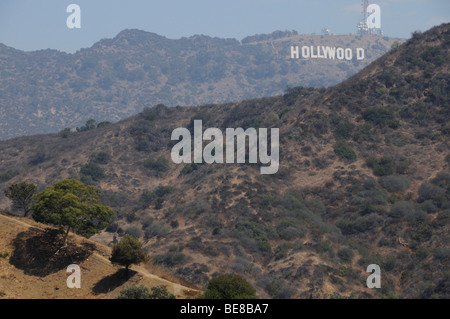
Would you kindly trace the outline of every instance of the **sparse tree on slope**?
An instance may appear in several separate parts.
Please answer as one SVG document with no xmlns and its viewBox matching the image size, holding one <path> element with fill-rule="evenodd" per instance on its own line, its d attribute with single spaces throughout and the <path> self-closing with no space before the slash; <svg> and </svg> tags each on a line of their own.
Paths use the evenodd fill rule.
<svg viewBox="0 0 450 319">
<path fill-rule="evenodd" d="M 127 277 L 128 275 L 128 270 L 130 265 L 148 261 L 149 257 L 142 248 L 142 243 L 137 239 L 129 235 L 125 235 L 118 243 L 113 246 L 112 250 L 112 254 L 109 260 L 113 263 L 125 266 L 126 272 Z"/>
<path fill-rule="evenodd" d="M 17 184 L 13 184 L 4 190 L 5 196 L 12 200 L 13 204 L 13 207 L 23 211 L 25 218 L 32 209 L 34 202 L 35 196 L 37 191 L 37 187 L 32 183 L 21 182 Z"/>
<path fill-rule="evenodd" d="M 61 229 L 65 228 L 64 242 L 63 247 L 67 242 L 67 238 L 68 234 L 71 229 L 77 233 L 87 238 L 99 232 L 108 225 L 109 219 L 113 214 L 112 209 L 101 204 L 100 199 L 100 191 L 92 186 L 88 186 L 79 181 L 71 179 L 65 179 L 46 189 L 37 195 L 36 203 L 33 207 L 33 219 L 40 222 L 57 226 Z"/>
</svg>

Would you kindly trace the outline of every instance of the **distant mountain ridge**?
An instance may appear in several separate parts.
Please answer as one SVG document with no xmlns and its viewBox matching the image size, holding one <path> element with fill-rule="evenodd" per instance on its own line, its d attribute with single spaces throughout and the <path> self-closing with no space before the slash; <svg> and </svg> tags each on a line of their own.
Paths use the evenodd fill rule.
<svg viewBox="0 0 450 319">
<path fill-rule="evenodd" d="M 349 35 L 300 35 L 295 32 L 285 32 L 277 31 L 271 34 L 250 36 L 240 42 L 235 39 L 223 39 L 200 35 L 173 40 L 150 32 L 126 29 L 113 38 L 100 40 L 91 47 L 70 54 L 51 49 L 28 52 L 21 51 L 0 44 L 0 140 L 18 136 L 56 132 L 68 127 L 73 129 L 84 124 L 90 117 L 100 121 L 116 121 L 138 113 L 146 106 L 161 104 L 169 106 L 235 102 L 245 99 L 282 94 L 287 87 L 298 86 L 317 87 L 334 85 L 345 79 L 388 51 L 393 43 L 398 40 L 384 37 Z M 290 46 L 312 46 L 323 45 L 355 48 L 360 47 L 365 49 L 366 59 L 349 61 L 317 59 L 290 59 Z"/>
<path fill-rule="evenodd" d="M 20 181 L 34 182 L 40 191 L 64 178 L 74 178 L 102 189 L 102 203 L 114 208 L 115 214 L 107 230 L 91 239 L 108 245 L 126 233 L 141 239 L 153 262 L 200 289 L 216 274 L 240 273 L 255 287 L 259 298 L 450 298 L 450 238 L 448 230 L 450 223 L 450 24 L 443 24 L 423 33 L 414 33 L 411 39 L 383 56 L 353 76 L 334 87 L 314 89 L 296 87 L 279 96 L 254 99 L 235 103 L 172 108 L 161 105 L 149 108 L 134 116 L 116 123 L 75 133 L 20 137 L 0 142 L 0 210 L 12 208 L 2 189 Z M 175 164 L 171 159 L 172 142 L 171 133 L 178 127 L 191 128 L 195 119 L 202 119 L 204 128 L 280 128 L 280 170 L 274 175 L 262 175 L 258 164 Z M 367 288 L 367 266 L 372 264 L 381 266 L 381 289 Z"/>
</svg>

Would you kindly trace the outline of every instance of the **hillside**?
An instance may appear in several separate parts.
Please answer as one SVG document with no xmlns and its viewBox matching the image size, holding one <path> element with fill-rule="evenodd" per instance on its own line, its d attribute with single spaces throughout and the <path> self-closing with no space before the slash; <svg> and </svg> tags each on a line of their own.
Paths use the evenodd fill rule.
<svg viewBox="0 0 450 319">
<path fill-rule="evenodd" d="M 373 36 L 339 35 L 320 36 L 316 35 L 299 35 L 295 32 L 276 32 L 272 34 L 247 37 L 240 42 L 234 39 L 222 39 L 199 35 L 175 40 L 166 38 L 153 33 L 136 30 L 124 30 L 112 39 L 101 40 L 91 47 L 72 54 L 51 50 L 24 52 L 0 44 L 0 140 L 25 135 L 55 133 L 63 129 L 80 127 L 91 117 L 99 122 L 109 121 L 114 122 L 139 113 L 146 106 L 164 104 L 168 106 L 236 102 L 246 99 L 280 94 L 289 86 L 307 86 L 318 87 L 335 85 L 355 73 L 386 52 L 397 39 Z M 290 59 L 290 46 L 332 46 L 350 48 L 354 51 L 360 47 L 365 49 L 365 59 L 359 61 L 355 56 L 352 60 L 304 59 Z"/>
<path fill-rule="evenodd" d="M 133 266 L 128 281 L 123 275 L 123 269 L 117 266 L 113 266 L 108 259 L 111 254 L 109 247 L 75 235 L 71 236 L 66 256 L 59 255 L 47 259 L 46 255 L 48 252 L 42 239 L 46 226 L 27 219 L 9 216 L 0 214 L 0 252 L 9 254 L 0 260 L 0 298 L 17 299 L 108 299 L 117 297 L 122 289 L 130 285 L 144 285 L 150 287 L 163 285 L 167 287 L 170 293 L 174 293 L 179 298 L 191 298 L 198 293 L 197 289 L 183 286 L 179 280 L 150 265 Z M 65 283 L 70 274 L 66 272 L 66 268 L 74 262 L 81 267 L 81 289 L 69 289 Z"/>
<path fill-rule="evenodd" d="M 387 53 L 347 80 L 330 88 L 291 88 L 283 95 L 222 104 L 170 108 L 163 105 L 145 109 L 137 115 L 119 122 L 77 133 L 40 135 L 0 141 L 0 189 L 23 180 L 35 183 L 41 189 L 64 178 L 75 178 L 103 189 L 103 203 L 114 208 L 116 213 L 112 224 L 101 234 L 91 239 L 109 245 L 113 237 L 129 233 L 139 237 L 153 258 L 153 263 L 200 287 L 212 276 L 222 273 L 240 273 L 255 287 L 260 298 L 449 298 L 450 237 L 448 230 L 450 219 L 450 133 L 449 66 L 450 24 L 443 24 L 424 33 L 415 33 L 410 40 Z M 260 175 L 259 164 L 174 164 L 170 157 L 172 147 L 171 132 L 178 127 L 192 128 L 193 119 L 203 119 L 203 128 L 280 128 L 280 169 L 275 175 Z M 382 272 L 382 288 L 370 290 L 365 286 L 368 264 L 379 264 Z M 1 197 L 0 208 L 9 209 L 10 203 Z"/>
</svg>

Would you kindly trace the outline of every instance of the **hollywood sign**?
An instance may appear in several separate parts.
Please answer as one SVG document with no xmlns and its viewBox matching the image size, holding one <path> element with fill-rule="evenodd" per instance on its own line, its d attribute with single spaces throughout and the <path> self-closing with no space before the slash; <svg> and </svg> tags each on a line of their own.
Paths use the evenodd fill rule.
<svg viewBox="0 0 450 319">
<path fill-rule="evenodd" d="M 299 59 L 300 57 L 304 59 L 314 58 L 346 60 L 351 61 L 355 56 L 357 60 L 363 60 L 365 57 L 365 50 L 362 48 L 356 48 L 355 52 L 350 48 L 340 48 L 325 46 L 302 46 L 301 49 L 297 46 L 291 46 L 291 59 Z"/>
</svg>

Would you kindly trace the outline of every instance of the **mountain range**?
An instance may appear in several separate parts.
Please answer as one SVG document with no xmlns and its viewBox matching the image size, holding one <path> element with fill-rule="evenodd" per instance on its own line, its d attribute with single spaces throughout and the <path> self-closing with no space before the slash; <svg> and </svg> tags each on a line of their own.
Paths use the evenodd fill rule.
<svg viewBox="0 0 450 319">
<path fill-rule="evenodd" d="M 202 289 L 210 278 L 218 274 L 239 273 L 256 288 L 260 298 L 450 298 L 450 238 L 449 234 L 450 212 L 450 77 L 449 70 L 450 24 L 443 24 L 423 33 L 415 32 L 408 41 L 392 49 L 356 74 L 334 86 L 315 88 L 295 86 L 278 95 L 227 103 L 185 107 L 152 106 L 129 118 L 105 125 L 86 125 L 78 131 L 15 138 L 0 142 L 0 189 L 21 181 L 34 182 L 40 190 L 64 178 L 77 179 L 102 189 L 102 202 L 114 209 L 115 215 L 107 229 L 91 239 L 108 246 L 126 233 L 138 237 L 152 257 L 153 264 Z M 202 120 L 203 128 L 218 128 L 224 132 L 228 128 L 279 128 L 280 168 L 275 175 L 260 174 L 260 163 L 224 164 L 190 163 L 175 164 L 171 159 L 171 151 L 176 142 L 170 139 L 175 128 L 186 128 L 192 132 L 194 120 Z M 145 41 L 135 41 L 131 35 L 149 35 L 128 31 L 111 40 L 102 41 L 91 49 L 79 52 L 80 56 L 94 50 L 116 54 L 127 45 L 147 48 Z M 367 288 L 367 266 L 377 264 L 381 270 L 381 289 Z M 84 68 L 81 57 L 78 70 L 93 82 L 92 68 Z M 10 204 L 0 192 L 0 208 L 10 211 Z M 42 54 L 42 59 L 49 61 L 59 54 Z M 204 46 L 204 36 L 184 41 L 197 41 Z M 81 90 L 85 94 L 93 88 L 89 85 Z M 75 96 L 67 92 L 67 99 L 76 100 Z M 123 53 L 132 64 L 135 59 Z"/>
<path fill-rule="evenodd" d="M 133 29 L 120 32 L 116 37 L 99 41 L 90 48 L 80 50 L 73 54 L 48 49 L 37 51 L 25 52 L 0 44 L 0 140 L 19 136 L 57 132 L 63 129 L 80 127 L 89 119 L 114 122 L 136 114 L 145 107 L 160 104 L 171 106 L 180 106 L 235 102 L 246 99 L 281 94 L 287 87 L 300 86 L 317 87 L 334 85 L 355 73 L 389 50 L 394 42 L 404 40 L 375 36 L 343 35 L 299 35 L 296 31 L 284 32 L 278 31 L 271 34 L 251 36 L 242 40 L 213 38 L 201 35 L 173 40 L 153 33 Z M 309 47 L 316 51 L 322 47 L 341 47 L 356 52 L 356 48 L 364 48 L 365 58 L 359 61 L 355 55 L 351 60 L 339 59 L 291 59 L 291 46 Z"/>
</svg>

